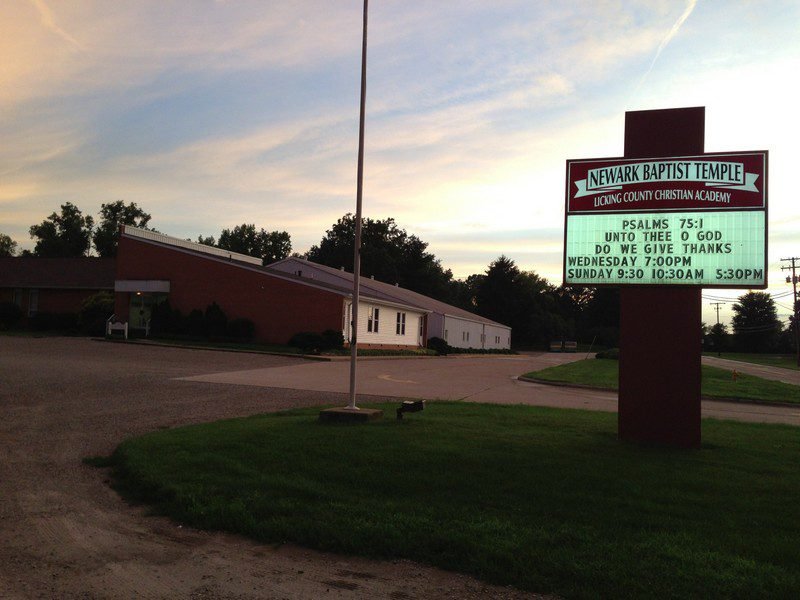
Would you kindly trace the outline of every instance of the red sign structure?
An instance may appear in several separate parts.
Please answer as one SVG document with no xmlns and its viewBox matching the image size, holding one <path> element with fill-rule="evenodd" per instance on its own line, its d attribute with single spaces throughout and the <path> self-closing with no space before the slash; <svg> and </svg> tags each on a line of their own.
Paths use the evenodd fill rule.
<svg viewBox="0 0 800 600">
<path fill-rule="evenodd" d="M 767 151 L 756 151 L 664 158 L 632 159 L 626 158 L 575 160 L 567 161 L 567 213 L 642 212 L 658 211 L 766 209 Z"/>
<path fill-rule="evenodd" d="M 704 154 L 705 111 L 703 107 L 626 112 L 624 158 L 567 160 L 564 268 L 564 284 L 581 286 L 612 285 L 620 288 L 620 329 L 618 431 L 620 440 L 685 448 L 701 448 L 701 288 L 706 287 L 766 287 L 767 151 Z"/>
</svg>

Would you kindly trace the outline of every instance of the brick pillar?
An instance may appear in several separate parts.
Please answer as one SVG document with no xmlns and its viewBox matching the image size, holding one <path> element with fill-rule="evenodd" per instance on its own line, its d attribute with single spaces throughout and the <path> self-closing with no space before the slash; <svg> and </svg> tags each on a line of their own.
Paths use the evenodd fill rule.
<svg viewBox="0 0 800 600">
<path fill-rule="evenodd" d="M 699 448 L 701 441 L 700 423 L 701 333 L 701 287 L 662 286 L 658 287 L 621 287 L 618 433 L 621 440 L 659 444 L 685 448 Z M 625 126 L 625 158 L 669 157 L 703 154 L 705 108 L 693 108 L 627 112 Z"/>
</svg>

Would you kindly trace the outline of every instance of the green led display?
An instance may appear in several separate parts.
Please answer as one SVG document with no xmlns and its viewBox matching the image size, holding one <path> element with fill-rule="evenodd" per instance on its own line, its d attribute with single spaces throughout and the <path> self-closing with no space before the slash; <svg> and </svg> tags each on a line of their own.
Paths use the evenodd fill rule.
<svg viewBox="0 0 800 600">
<path fill-rule="evenodd" d="M 766 286 L 765 212 L 757 210 L 735 211 L 611 213 L 605 214 L 572 214 L 567 216 L 564 275 L 566 285 L 625 285 L 697 285 L 705 287 L 730 287 L 753 288 Z"/>
</svg>

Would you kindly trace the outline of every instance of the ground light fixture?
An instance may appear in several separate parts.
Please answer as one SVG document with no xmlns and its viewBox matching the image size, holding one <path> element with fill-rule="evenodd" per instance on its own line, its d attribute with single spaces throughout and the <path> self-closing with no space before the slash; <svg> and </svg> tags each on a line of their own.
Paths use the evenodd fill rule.
<svg viewBox="0 0 800 600">
<path fill-rule="evenodd" d="M 396 411 L 397 420 L 403 420 L 403 413 L 407 413 L 420 412 L 424 410 L 425 406 L 425 400 L 405 400 L 401 405 Z"/>
</svg>

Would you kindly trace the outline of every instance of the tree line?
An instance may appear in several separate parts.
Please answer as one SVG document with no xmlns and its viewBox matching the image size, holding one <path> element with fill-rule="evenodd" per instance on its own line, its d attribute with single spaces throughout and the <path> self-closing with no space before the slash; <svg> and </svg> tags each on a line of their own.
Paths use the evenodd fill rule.
<svg viewBox="0 0 800 600">
<path fill-rule="evenodd" d="M 363 276 L 398 285 L 512 327 L 514 345 L 540 347 L 554 340 L 571 339 L 607 347 L 617 346 L 619 339 L 619 293 L 618 289 L 556 286 L 533 271 L 522 270 L 507 256 L 501 255 L 490 263 L 484 272 L 457 280 L 428 249 L 428 244 L 399 226 L 393 218 L 379 219 L 363 218 L 362 223 L 361 271 Z M 151 215 L 135 204 L 118 201 L 102 204 L 97 222 L 69 202 L 40 223 L 30 227 L 30 237 L 36 241 L 33 251 L 23 251 L 22 255 L 45 257 L 88 257 L 92 251 L 101 257 L 114 257 L 116 253 L 120 224 L 149 229 Z M 703 326 L 704 345 L 710 350 L 791 351 L 792 339 L 778 318 L 774 302 L 768 293 L 748 291 L 734 304 L 733 332 L 729 334 L 725 325 Z M 287 231 L 270 231 L 245 223 L 222 231 L 217 238 L 198 236 L 197 242 L 261 258 L 264 266 L 283 259 L 292 253 L 291 237 Z M 348 212 L 330 227 L 320 241 L 304 254 L 293 254 L 314 262 L 352 272 L 356 217 Z M 18 244 L 0 232 L 0 256 L 14 256 Z"/>
<path fill-rule="evenodd" d="M 146 229 L 151 216 L 135 204 L 119 201 L 102 204 L 97 225 L 92 215 L 86 215 L 76 206 L 69 202 L 62 205 L 59 213 L 54 212 L 39 224 L 32 225 L 29 229 L 30 237 L 35 240 L 34 250 L 23 250 L 20 255 L 49 258 L 74 257 L 89 256 L 92 249 L 101 257 L 106 258 L 115 257 L 120 225 L 129 225 Z M 4 233 L 0 233 L 0 256 L 15 256 L 18 244 Z"/>
</svg>

